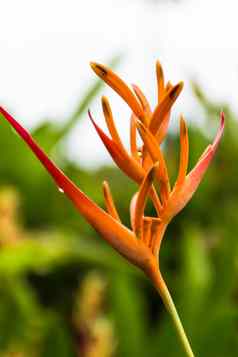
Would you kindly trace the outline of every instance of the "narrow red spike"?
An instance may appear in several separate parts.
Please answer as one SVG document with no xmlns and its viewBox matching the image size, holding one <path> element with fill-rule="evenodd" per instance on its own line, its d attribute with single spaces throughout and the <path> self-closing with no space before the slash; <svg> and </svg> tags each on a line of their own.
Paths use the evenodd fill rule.
<svg viewBox="0 0 238 357">
<path fill-rule="evenodd" d="M 136 251 L 137 247 L 131 244 L 131 240 L 135 240 L 134 234 L 104 211 L 86 196 L 63 172 L 49 159 L 45 153 L 33 139 L 26 129 L 25 129 L 4 109 L 0 106 L 0 112 L 27 144 L 49 173 L 53 178 L 59 188 L 61 188 L 64 192 L 74 204 L 78 210 L 86 219 L 102 236 L 106 240 L 123 255 L 130 259 L 135 261 L 138 255 Z"/>
</svg>

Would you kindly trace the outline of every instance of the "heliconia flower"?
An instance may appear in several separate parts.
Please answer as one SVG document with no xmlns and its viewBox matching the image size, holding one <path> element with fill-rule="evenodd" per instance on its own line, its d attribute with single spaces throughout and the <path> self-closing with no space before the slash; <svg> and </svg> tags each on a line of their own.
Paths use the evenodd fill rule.
<svg viewBox="0 0 238 357">
<path fill-rule="evenodd" d="M 110 138 L 97 124 L 89 111 L 89 116 L 100 138 L 117 166 L 131 179 L 139 185 L 138 190 L 132 198 L 130 208 L 131 225 L 130 229 L 123 225 L 116 208 L 108 183 L 104 180 L 103 189 L 106 211 L 93 202 L 53 163 L 25 129 L 4 109 L 0 106 L 0 112 L 28 145 L 52 177 L 58 186 L 69 198 L 78 210 L 95 229 L 108 243 L 133 264 L 141 268 L 150 278 L 159 292 L 166 306 L 172 317 L 186 352 L 188 356 L 194 356 L 177 314 L 175 307 L 159 269 L 159 254 L 162 238 L 171 219 L 186 205 L 193 195 L 202 179 L 216 151 L 222 136 L 224 128 L 224 113 L 221 114 L 220 127 L 212 144 L 208 146 L 193 169 L 188 174 L 189 149 L 188 130 L 183 116 L 180 117 L 180 161 L 177 179 L 173 187 L 171 187 L 166 162 L 161 147 L 167 133 L 171 108 L 182 90 L 183 82 L 173 85 L 169 82 L 165 84 L 163 70 L 158 61 L 156 67 L 158 94 L 158 102 L 154 110 L 152 110 L 142 90 L 136 85 L 132 85 L 132 89 L 111 70 L 101 64 L 91 63 L 92 70 L 100 77 L 126 102 L 131 110 L 130 127 L 130 153 L 124 146 L 116 128 L 114 117 L 107 97 L 102 97 L 102 107 Z M 149 217 L 145 215 L 145 209 L 148 198 L 152 201 L 156 211 L 156 217 Z M 143 145 L 138 148 L 137 137 L 137 131 L 141 137 Z M 159 190 L 155 190 L 158 185 Z"/>
</svg>

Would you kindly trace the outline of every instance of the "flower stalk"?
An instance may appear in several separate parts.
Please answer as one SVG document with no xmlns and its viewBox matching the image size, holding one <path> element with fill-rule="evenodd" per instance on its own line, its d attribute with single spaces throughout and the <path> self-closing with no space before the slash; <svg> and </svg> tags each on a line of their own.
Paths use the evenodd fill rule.
<svg viewBox="0 0 238 357">
<path fill-rule="evenodd" d="M 171 317 L 178 336 L 184 351 L 187 357 L 195 357 L 194 353 L 193 352 L 189 341 L 182 324 L 174 303 L 166 284 L 161 274 L 159 269 L 155 268 L 150 270 L 149 277 L 153 283 L 159 294 L 167 310 Z"/>
<path fill-rule="evenodd" d="M 131 199 L 130 210 L 131 228 L 127 227 L 122 223 L 116 208 L 108 182 L 103 182 L 103 193 L 105 201 L 106 210 L 102 209 L 85 194 L 54 164 L 26 130 L 4 108 L 0 107 L 0 113 L 10 124 L 22 138 L 49 173 L 57 185 L 72 202 L 78 211 L 107 242 L 131 263 L 142 269 L 152 282 L 159 293 L 167 310 L 171 316 L 187 357 L 194 356 L 169 291 L 163 279 L 159 266 L 159 256 L 162 240 L 169 222 L 177 215 L 190 200 L 199 185 L 215 154 L 224 130 L 224 114 L 221 113 L 220 127 L 214 140 L 204 151 L 194 168 L 188 173 L 189 148 L 188 131 L 184 117 L 180 116 L 180 161 L 177 179 L 172 188 L 165 159 L 160 145 L 166 137 L 170 118 L 171 108 L 184 87 L 182 81 L 175 85 L 165 81 L 161 64 L 157 62 L 156 71 L 158 90 L 158 102 L 154 110 L 152 110 L 146 97 L 142 91 L 137 85 L 133 85 L 131 89 L 121 78 L 108 68 L 100 64 L 91 63 L 92 70 L 113 89 L 127 104 L 131 110 L 130 121 L 130 152 L 125 148 L 117 130 L 109 102 L 106 97 L 102 97 L 102 108 L 110 137 L 99 127 L 89 111 L 89 117 L 96 131 L 113 160 L 116 164 L 127 176 L 138 184 L 138 190 Z M 156 213 L 154 217 L 147 216 L 145 212 L 146 205 L 149 198 L 153 203 Z M 138 147 L 137 138 L 137 132 L 141 136 L 142 146 Z"/>
</svg>

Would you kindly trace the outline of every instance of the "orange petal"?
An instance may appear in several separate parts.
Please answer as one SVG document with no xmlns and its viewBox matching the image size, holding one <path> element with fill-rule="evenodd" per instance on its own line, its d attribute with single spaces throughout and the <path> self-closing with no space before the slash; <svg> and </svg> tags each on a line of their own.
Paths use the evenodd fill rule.
<svg viewBox="0 0 238 357">
<path fill-rule="evenodd" d="M 148 246 L 149 246 L 151 239 L 151 230 L 152 218 L 150 217 L 143 217 L 143 232 L 142 239 L 144 243 Z"/>
<path fill-rule="evenodd" d="M 173 86 L 171 82 L 169 81 L 168 81 L 165 88 L 166 92 L 170 92 L 169 91 Z"/>
<path fill-rule="evenodd" d="M 148 194 L 151 188 L 154 177 L 155 171 L 157 165 L 156 163 L 148 172 L 143 181 L 138 192 L 138 193 L 135 206 L 134 217 L 134 225 L 135 233 L 137 237 L 141 238 L 143 218 L 144 211 L 148 196 Z"/>
<path fill-rule="evenodd" d="M 149 124 L 148 123 L 150 119 L 152 114 L 151 110 L 150 105 L 144 94 L 140 88 L 137 85 L 133 84 L 132 86 L 136 95 L 140 102 L 145 114 L 145 118 L 147 119 L 145 124 Z"/>
<path fill-rule="evenodd" d="M 157 61 L 156 64 L 156 74 L 157 78 L 158 96 L 158 103 L 160 103 L 164 95 L 164 89 L 165 91 L 164 84 L 164 75 L 162 67 L 159 61 Z"/>
<path fill-rule="evenodd" d="M 159 252 L 161 244 L 165 231 L 167 227 L 167 224 L 163 224 L 165 223 L 160 219 L 156 218 L 153 218 L 152 222 L 151 231 L 151 239 L 150 246 L 152 249 L 153 254 L 159 259 Z"/>
<path fill-rule="evenodd" d="M 159 198 L 155 189 L 154 186 L 152 186 L 149 193 L 150 196 L 155 208 L 158 215 L 160 214 L 162 210 L 162 206 L 160 202 Z M 131 200 L 130 207 L 130 214 L 131 226 L 134 231 L 135 229 L 135 214 L 136 204 L 138 195 L 138 191 L 133 197 Z"/>
<path fill-rule="evenodd" d="M 0 112 L 27 144 L 55 181 L 57 186 L 64 192 L 73 203 L 78 210 L 94 228 L 97 231 L 102 235 L 104 239 L 110 243 L 113 247 L 130 260 L 135 262 L 135 264 L 140 264 L 136 261 L 139 259 L 138 254 L 138 248 L 136 244 L 137 241 L 134 234 L 99 207 L 92 201 L 67 177 L 47 156 L 44 152 L 33 139 L 31 136 L 14 118 L 1 107 L 0 108 Z"/>
<path fill-rule="evenodd" d="M 120 218 L 119 216 L 113 200 L 113 199 L 108 182 L 106 181 L 104 181 L 103 184 L 103 192 L 106 205 L 107 211 L 110 215 L 118 221 L 120 222 Z"/>
<path fill-rule="evenodd" d="M 216 152 L 218 146 L 220 142 L 224 129 L 224 115 L 225 114 L 221 113 L 220 127 L 214 140 L 213 144 L 209 145 L 205 152 L 201 156 L 198 162 L 194 168 L 186 177 L 185 181 L 180 190 L 175 189 L 172 193 L 170 197 L 170 203 L 168 208 L 170 216 L 174 216 L 187 204 L 193 195 L 201 181 L 211 162 Z"/>
<path fill-rule="evenodd" d="M 120 95 L 129 106 L 138 118 L 142 118 L 140 119 L 143 120 L 144 114 L 142 109 L 136 98 L 133 93 L 130 89 L 121 78 L 116 75 L 113 71 L 106 67 L 102 65 L 97 63 L 91 62 L 90 65 L 94 72 L 103 80 L 113 89 Z"/>
<path fill-rule="evenodd" d="M 144 176 L 144 172 L 142 168 L 137 161 L 133 158 L 132 158 L 123 150 L 103 132 L 98 125 L 94 121 L 90 112 L 88 112 L 89 114 L 90 119 L 92 122 L 98 134 L 114 161 L 121 170 L 127 175 L 139 184 L 142 181 Z"/>
<path fill-rule="evenodd" d="M 158 131 L 156 135 L 157 141 L 159 144 L 160 145 L 162 143 L 166 136 L 167 135 L 170 118 L 171 109 L 165 116 L 160 125 Z M 163 96 L 164 97 L 173 87 L 173 86 L 169 80 L 165 88 L 165 90 Z M 162 97 L 161 100 L 163 99 Z"/>
<path fill-rule="evenodd" d="M 154 246 L 155 242 L 160 238 L 159 232 L 160 234 L 161 226 L 161 219 L 156 217 L 154 217 L 152 218 L 151 231 L 151 239 L 149 245 L 150 247 Z"/>
<path fill-rule="evenodd" d="M 175 101 L 179 95 L 183 87 L 183 82 L 180 82 L 169 90 L 163 98 L 161 102 L 162 103 L 159 103 L 154 112 L 151 119 L 149 128 L 153 135 L 156 135 L 163 121 L 170 110 Z"/>
<path fill-rule="evenodd" d="M 169 125 L 170 117 L 171 110 L 165 116 L 163 121 L 162 121 L 157 133 L 156 136 L 158 144 L 161 145 L 167 134 Z"/>
<path fill-rule="evenodd" d="M 114 142 L 116 142 L 121 149 L 124 150 L 124 147 L 122 143 L 119 135 L 115 125 L 111 109 L 108 99 L 104 96 L 102 98 L 102 105 L 104 114 L 106 121 L 107 126 L 112 138 Z"/>
<path fill-rule="evenodd" d="M 178 189 L 179 189 L 184 182 L 186 177 L 188 165 L 189 157 L 189 146 L 188 131 L 186 123 L 183 117 L 184 116 L 181 116 L 180 121 L 180 161 L 178 177 L 175 184 Z"/>
<path fill-rule="evenodd" d="M 137 120 L 136 124 L 137 124 L 139 131 L 140 134 L 145 146 L 151 157 L 154 163 L 157 162 L 160 164 L 156 172 L 156 175 L 159 181 L 163 184 L 165 192 L 164 192 L 167 200 L 170 190 L 170 186 L 168 174 L 166 164 L 163 155 L 157 142 L 156 139 L 144 125 L 138 120 Z"/>
<path fill-rule="evenodd" d="M 145 171 L 146 171 L 152 166 L 153 162 L 144 144 L 142 152 L 142 165 Z"/>
<path fill-rule="evenodd" d="M 117 165 L 125 174 L 131 178 L 136 182 L 140 184 L 142 182 L 145 175 L 145 171 L 143 169 L 136 160 L 132 158 L 125 152 L 121 150 L 119 146 L 110 139 L 99 127 L 94 121 L 90 112 L 88 112 L 91 120 L 97 132 L 101 139 L 114 161 Z M 157 212 L 160 212 L 162 207 L 156 192 L 154 188 L 152 187 L 150 194 L 154 205 Z"/>
<path fill-rule="evenodd" d="M 150 196 L 155 208 L 158 215 L 161 213 L 162 209 L 163 208 L 157 193 L 154 186 L 152 184 L 152 187 L 150 191 Z"/>
<path fill-rule="evenodd" d="M 134 114 L 132 113 L 130 121 L 130 145 L 131 153 L 134 158 L 137 162 L 140 162 L 140 158 L 137 147 L 136 138 L 136 118 Z"/>
<path fill-rule="evenodd" d="M 134 232 L 135 229 L 135 210 L 136 204 L 138 193 L 137 191 L 133 196 L 130 203 L 130 215 L 131 227 Z"/>
<path fill-rule="evenodd" d="M 187 184 L 191 185 L 191 188 L 193 192 L 195 191 L 203 177 L 209 165 L 215 154 L 223 134 L 224 128 L 224 113 L 221 113 L 221 117 L 220 126 L 216 136 L 212 145 L 206 150 L 207 152 L 201 156 L 201 157 L 197 164 L 187 177 Z"/>
</svg>

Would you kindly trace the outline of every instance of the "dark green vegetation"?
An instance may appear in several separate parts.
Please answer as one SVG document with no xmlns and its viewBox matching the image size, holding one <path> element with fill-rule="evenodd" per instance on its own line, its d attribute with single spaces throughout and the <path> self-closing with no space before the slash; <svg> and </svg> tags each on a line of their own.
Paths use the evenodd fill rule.
<svg viewBox="0 0 238 357">
<path fill-rule="evenodd" d="M 77 356 L 162 357 L 176 357 L 183 356 L 172 325 L 157 294 L 145 277 L 110 248 L 86 223 L 63 194 L 59 193 L 51 179 L 23 142 L 16 136 L 5 121 L 1 119 L 0 127 L 0 242 L 0 356 L 16 356 L 9 352 L 19 352 L 18 356 L 53 356 L 64 357 Z M 192 166 L 208 143 L 219 124 L 219 113 L 221 108 L 226 112 L 226 124 L 225 135 L 216 157 L 192 201 L 172 222 L 167 232 L 161 251 L 161 267 L 187 332 L 191 339 L 195 355 L 205 357 L 238 356 L 238 129 L 237 117 L 224 105 L 211 103 L 195 84 L 194 92 L 203 107 L 206 120 L 202 128 L 191 124 L 189 128 L 190 148 L 190 162 Z M 98 83 L 82 101 L 74 114 L 66 121 L 64 126 L 58 126 L 49 121 L 44 122 L 32 132 L 33 136 L 80 188 L 103 207 L 102 179 L 108 179 L 123 222 L 129 224 L 128 213 L 129 200 L 136 187 L 114 165 L 87 172 L 69 159 L 62 151 L 75 122 L 86 119 L 85 110 L 100 88 Z M 165 149 L 171 176 L 176 177 L 179 155 L 178 134 L 170 134 Z"/>
</svg>

